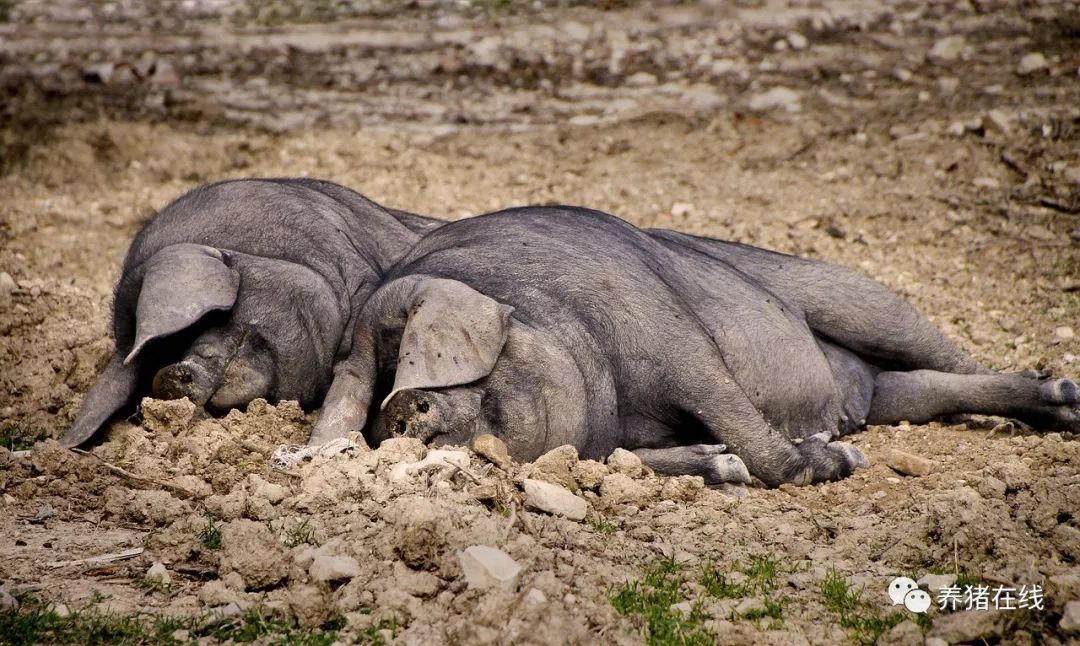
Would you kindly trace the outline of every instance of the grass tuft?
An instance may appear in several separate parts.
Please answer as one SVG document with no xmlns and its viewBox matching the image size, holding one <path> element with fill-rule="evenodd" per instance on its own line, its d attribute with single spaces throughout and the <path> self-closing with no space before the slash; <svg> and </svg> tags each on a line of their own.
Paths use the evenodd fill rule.
<svg viewBox="0 0 1080 646">
<path fill-rule="evenodd" d="M 852 639 L 861 644 L 868 645 L 875 644 L 883 633 L 907 619 L 911 619 L 920 625 L 924 630 L 929 629 L 931 621 L 926 615 L 895 611 L 885 614 L 881 609 L 862 599 L 863 588 L 856 588 L 846 580 L 844 576 L 831 569 L 821 583 L 823 601 L 827 609 L 836 614 L 840 625 L 850 630 Z"/>
<path fill-rule="evenodd" d="M 685 579 L 682 566 L 675 563 L 674 559 L 668 558 L 660 561 L 647 568 L 641 581 L 625 582 L 617 592 L 609 595 L 611 603 L 620 614 L 639 616 L 644 623 L 644 635 L 647 643 L 651 646 L 715 644 L 717 638 L 703 626 L 705 617 L 697 604 L 693 604 L 688 615 L 672 607 L 686 600 L 682 590 Z"/>
<path fill-rule="evenodd" d="M 16 423 L 5 421 L 0 428 L 0 447 L 13 451 L 28 450 L 36 443 L 48 439 L 48 434 L 41 428 L 36 430 L 27 423 Z"/>
<path fill-rule="evenodd" d="M 212 517 L 208 517 L 207 525 L 203 529 L 198 532 L 197 536 L 204 547 L 211 550 L 219 550 L 222 546 L 222 535 L 219 527 L 217 526 Z"/>
</svg>

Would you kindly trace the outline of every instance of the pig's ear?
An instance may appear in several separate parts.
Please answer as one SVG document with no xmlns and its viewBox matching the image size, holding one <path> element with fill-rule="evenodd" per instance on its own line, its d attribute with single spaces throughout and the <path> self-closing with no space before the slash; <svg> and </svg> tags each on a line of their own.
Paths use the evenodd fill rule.
<svg viewBox="0 0 1080 646">
<path fill-rule="evenodd" d="M 178 332 L 194 324 L 208 312 L 231 309 L 236 300 L 240 279 L 238 271 L 231 265 L 229 257 L 218 249 L 201 245 L 184 243 L 168 246 L 156 253 L 148 260 L 138 299 L 135 317 L 136 331 L 133 347 L 123 361 L 124 365 L 131 365 L 141 350 L 152 340 Z"/>
<path fill-rule="evenodd" d="M 509 317 L 514 310 L 456 280 L 430 279 L 417 284 L 407 315 L 407 321 L 401 340 L 393 390 L 382 403 L 383 408 L 399 390 L 447 387 L 470 383 L 490 374 L 506 341 Z"/>
<path fill-rule="evenodd" d="M 85 398 L 78 416 L 73 424 L 65 433 L 60 443 L 67 448 L 75 447 L 90 439 L 104 423 L 129 401 L 135 391 L 137 375 L 135 366 L 125 365 L 120 355 L 114 354 L 104 371 Z"/>
</svg>

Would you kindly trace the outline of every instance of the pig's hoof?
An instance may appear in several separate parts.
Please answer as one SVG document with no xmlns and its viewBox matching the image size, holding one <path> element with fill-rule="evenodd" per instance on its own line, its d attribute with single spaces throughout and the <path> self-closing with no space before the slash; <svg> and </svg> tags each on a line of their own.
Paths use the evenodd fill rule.
<svg viewBox="0 0 1080 646">
<path fill-rule="evenodd" d="M 696 455 L 703 456 L 709 456 L 725 454 L 727 450 L 727 446 L 723 444 L 698 444 L 685 447 Z"/>
<path fill-rule="evenodd" d="M 733 454 L 718 454 L 710 459 L 706 477 L 706 484 L 737 483 L 747 484 L 751 483 L 749 471 L 741 459 Z"/>
<path fill-rule="evenodd" d="M 851 471 L 861 468 L 868 468 L 870 464 L 869 460 L 859 448 L 851 444 L 843 442 L 832 442 L 828 444 L 828 450 L 833 452 L 839 454 L 846 463 Z"/>
<path fill-rule="evenodd" d="M 1080 402 L 1080 390 L 1075 382 L 1066 378 L 1047 381 L 1039 385 L 1039 391 L 1040 397 L 1044 403 L 1048 404 L 1065 405 L 1074 405 Z"/>
</svg>

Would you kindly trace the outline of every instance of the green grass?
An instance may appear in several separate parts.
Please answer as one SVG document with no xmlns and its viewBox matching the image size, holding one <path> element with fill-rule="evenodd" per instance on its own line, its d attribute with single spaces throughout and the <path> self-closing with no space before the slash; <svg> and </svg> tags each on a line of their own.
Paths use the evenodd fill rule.
<svg viewBox="0 0 1080 646">
<path fill-rule="evenodd" d="M 844 576 L 831 569 L 821 583 L 821 591 L 824 603 L 827 609 L 835 614 L 840 625 L 849 630 L 853 640 L 861 644 L 870 645 L 876 643 L 881 634 L 907 619 L 911 619 L 925 630 L 929 629 L 931 622 L 927 615 L 898 611 L 885 613 L 878 607 L 862 599 L 863 588 L 856 588 L 849 583 Z"/>
<path fill-rule="evenodd" d="M 207 524 L 203 529 L 198 532 L 197 536 L 204 547 L 211 550 L 217 550 L 221 549 L 222 543 L 222 535 L 220 529 L 215 523 L 213 518 L 209 517 Z"/>
<path fill-rule="evenodd" d="M 289 547 L 295 547 L 302 544 L 319 545 L 315 538 L 315 530 L 310 524 L 309 520 L 305 518 L 300 522 L 296 524 L 286 533 L 285 540 L 285 544 Z"/>
<path fill-rule="evenodd" d="M 28 450 L 37 442 L 48 439 L 48 434 L 42 429 L 34 430 L 28 423 L 15 423 L 5 421 L 0 428 L 0 446 L 11 451 Z"/>
<path fill-rule="evenodd" d="M 681 566 L 669 558 L 660 561 L 647 568 L 641 581 L 626 582 L 613 594 L 609 595 L 611 603 L 620 614 L 638 617 L 644 624 L 644 634 L 647 644 L 653 646 L 682 644 L 689 645 L 715 644 L 717 638 L 703 626 L 705 618 L 696 602 L 688 616 L 671 607 L 686 600 L 682 588 L 686 580 Z"/>
<path fill-rule="evenodd" d="M 712 564 L 704 565 L 698 581 L 709 596 L 717 598 L 738 599 L 755 596 L 761 597 L 765 607 L 748 611 L 742 614 L 741 619 L 754 620 L 770 617 L 774 620 L 768 628 L 775 629 L 782 627 L 784 605 L 789 601 L 786 597 L 775 597 L 777 573 L 781 570 L 778 561 L 767 555 L 754 555 L 737 570 L 743 574 L 739 582 L 733 582 L 729 574 L 722 572 Z"/>
<path fill-rule="evenodd" d="M 102 611 L 94 607 L 61 617 L 50 607 L 34 600 L 26 600 L 20 609 L 0 613 L 0 644 L 18 646 L 44 643 L 55 644 L 82 644 L 155 645 L 168 646 L 181 643 L 172 636 L 178 630 L 188 630 L 188 641 L 206 637 L 215 642 L 287 644 L 305 646 L 328 646 L 338 640 L 338 633 L 345 625 L 344 619 L 338 616 L 317 629 L 310 630 L 299 627 L 296 620 L 258 607 L 250 609 L 244 614 L 223 622 L 208 621 L 206 617 L 181 618 L 164 616 L 155 618 L 128 616 Z M 385 619 L 360 634 L 356 640 L 362 643 L 383 643 L 379 630 L 389 627 L 396 636 L 398 628 L 397 619 Z"/>
<path fill-rule="evenodd" d="M 600 534 L 609 534 L 613 533 L 618 529 L 617 525 L 603 518 L 598 516 L 591 521 L 591 525 L 596 532 Z"/>
</svg>

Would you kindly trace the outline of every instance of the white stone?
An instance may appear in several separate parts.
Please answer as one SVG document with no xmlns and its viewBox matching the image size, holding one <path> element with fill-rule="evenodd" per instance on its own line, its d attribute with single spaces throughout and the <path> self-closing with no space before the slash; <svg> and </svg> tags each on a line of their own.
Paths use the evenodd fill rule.
<svg viewBox="0 0 1080 646">
<path fill-rule="evenodd" d="M 585 519 L 588 509 L 586 501 L 560 486 L 544 481 L 529 479 L 525 479 L 523 483 L 525 494 L 525 504 L 527 508 L 533 509 L 579 521 Z"/>
<path fill-rule="evenodd" d="M 787 41 L 793 50 L 801 50 L 806 48 L 809 44 L 808 39 L 800 33 L 796 32 L 793 32 L 787 35 Z"/>
<path fill-rule="evenodd" d="M 1066 602 L 1059 625 L 1060 629 L 1064 632 L 1069 632 L 1080 633 L 1080 600 Z"/>
<path fill-rule="evenodd" d="M 1047 60 L 1043 54 L 1038 52 L 1033 52 L 1022 57 L 1017 68 L 1017 73 L 1021 75 L 1026 75 L 1046 69 L 1049 66 Z"/>
<path fill-rule="evenodd" d="M 756 111 L 765 111 L 782 108 L 789 112 L 797 112 L 801 110 L 801 95 L 797 92 L 786 87 L 778 86 L 764 92 L 756 94 L 750 97 L 748 104 L 749 109 Z"/>
<path fill-rule="evenodd" d="M 1060 326 L 1054 329 L 1054 335 L 1059 339 L 1066 340 L 1071 339 L 1075 337 L 1075 332 L 1071 327 L 1067 326 Z"/>
<path fill-rule="evenodd" d="M 360 574 L 360 568 L 358 562 L 353 557 L 342 555 L 319 555 L 314 557 L 308 569 L 309 576 L 315 581 L 324 582 L 335 581 L 354 578 Z"/>
<path fill-rule="evenodd" d="M 547 597 L 545 593 L 537 588 L 531 588 L 524 594 L 524 600 L 527 605 L 535 605 L 544 603 L 547 601 Z"/>
<path fill-rule="evenodd" d="M 459 561 L 469 589 L 483 589 L 500 588 L 506 591 L 512 592 L 517 589 L 521 569 L 520 565 L 504 552 L 496 548 L 484 545 L 475 545 L 467 548 L 458 554 Z"/>
<path fill-rule="evenodd" d="M 145 577 L 146 581 L 155 584 L 163 586 L 169 586 L 172 582 L 171 576 L 168 572 L 166 566 L 160 562 L 154 562 L 150 568 L 146 572 Z"/>
<path fill-rule="evenodd" d="M 929 51 L 927 56 L 931 61 L 938 62 L 950 62 L 955 61 L 961 57 L 967 48 L 965 37 L 958 35 L 943 38 L 937 41 Z"/>
</svg>

